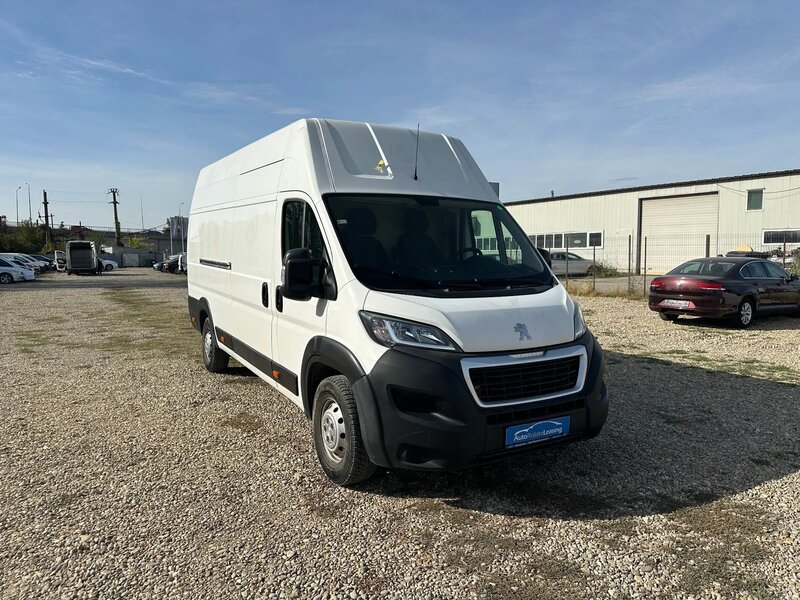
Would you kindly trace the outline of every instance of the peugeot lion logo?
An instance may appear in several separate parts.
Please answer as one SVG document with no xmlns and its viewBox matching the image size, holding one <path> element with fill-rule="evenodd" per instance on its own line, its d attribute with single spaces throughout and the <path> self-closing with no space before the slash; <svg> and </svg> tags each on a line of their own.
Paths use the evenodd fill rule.
<svg viewBox="0 0 800 600">
<path fill-rule="evenodd" d="M 521 323 L 517 323 L 514 327 L 515 332 L 519 333 L 519 341 L 530 340 L 532 339 L 528 332 L 527 324 Z"/>
</svg>

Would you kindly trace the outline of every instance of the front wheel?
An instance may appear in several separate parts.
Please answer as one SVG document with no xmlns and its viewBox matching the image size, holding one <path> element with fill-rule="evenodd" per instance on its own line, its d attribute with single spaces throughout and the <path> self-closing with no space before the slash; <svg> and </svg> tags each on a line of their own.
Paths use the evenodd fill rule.
<svg viewBox="0 0 800 600">
<path fill-rule="evenodd" d="M 227 369 L 230 358 L 218 345 L 215 337 L 213 323 L 209 316 L 203 323 L 201 341 L 201 350 L 204 364 L 207 370 L 213 373 L 220 373 Z"/>
<path fill-rule="evenodd" d="M 366 480 L 374 474 L 376 467 L 369 460 L 361 435 L 359 419 L 354 395 L 346 377 L 338 375 L 325 378 L 317 389 L 314 400 L 314 408 L 312 421 L 315 449 L 324 472 L 336 484 L 347 487 Z"/>
<path fill-rule="evenodd" d="M 13 283 L 14 280 L 12 275 L 8 273 L 0 273 L 0 284 L 8 284 Z"/>
<path fill-rule="evenodd" d="M 104 271 L 108 272 L 109 271 L 113 270 L 113 266 L 109 264 L 104 266 Z"/>
<path fill-rule="evenodd" d="M 750 326 L 755 316 L 755 307 L 753 301 L 749 299 L 745 299 L 740 304 L 736 316 L 736 325 L 741 328 L 746 328 Z"/>
</svg>

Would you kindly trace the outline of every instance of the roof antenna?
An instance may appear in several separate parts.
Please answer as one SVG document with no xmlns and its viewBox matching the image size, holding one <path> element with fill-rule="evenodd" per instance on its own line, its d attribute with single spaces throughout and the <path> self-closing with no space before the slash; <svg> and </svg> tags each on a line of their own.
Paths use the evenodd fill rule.
<svg viewBox="0 0 800 600">
<path fill-rule="evenodd" d="M 413 179 L 418 181 L 417 170 L 418 157 L 419 141 L 419 130 L 420 126 L 418 121 L 417 133 L 416 138 L 415 161 Z"/>
</svg>

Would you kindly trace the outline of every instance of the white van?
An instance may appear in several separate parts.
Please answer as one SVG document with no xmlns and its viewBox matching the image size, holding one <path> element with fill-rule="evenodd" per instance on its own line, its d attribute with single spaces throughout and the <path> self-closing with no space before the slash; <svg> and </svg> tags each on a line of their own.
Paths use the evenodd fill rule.
<svg viewBox="0 0 800 600">
<path fill-rule="evenodd" d="M 191 322 L 202 334 L 202 355 L 208 371 L 223 372 L 231 355 L 294 402 L 311 419 L 315 446 L 324 472 L 339 485 L 350 485 L 368 478 L 377 467 L 437 470 L 454 469 L 522 452 L 594 437 L 605 423 L 608 407 L 601 348 L 585 326 L 581 312 L 502 204 L 461 141 L 450 136 L 356 122 L 304 118 L 202 169 L 192 200 L 188 245 L 188 298 Z"/>
<path fill-rule="evenodd" d="M 82 240 L 71 240 L 66 243 L 65 251 L 66 257 L 66 271 L 68 275 L 77 274 L 95 274 L 103 268 L 98 266 L 98 262 L 96 248 L 94 242 Z"/>
</svg>

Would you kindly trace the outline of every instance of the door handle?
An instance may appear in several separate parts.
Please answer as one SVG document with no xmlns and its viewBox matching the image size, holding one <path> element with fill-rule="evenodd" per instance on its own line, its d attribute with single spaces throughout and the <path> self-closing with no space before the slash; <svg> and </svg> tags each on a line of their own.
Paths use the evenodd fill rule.
<svg viewBox="0 0 800 600">
<path fill-rule="evenodd" d="M 269 287 L 267 282 L 263 282 L 261 290 L 261 301 L 263 306 L 269 308 Z"/>
<path fill-rule="evenodd" d="M 281 288 L 281 286 L 277 286 L 275 294 L 276 294 L 276 310 L 281 313 L 283 309 L 283 298 Z"/>
</svg>

